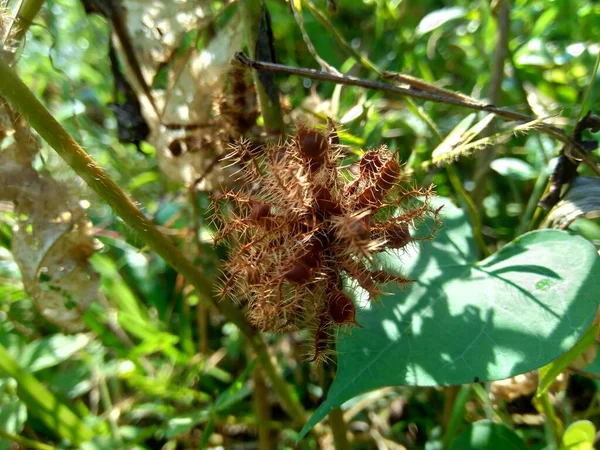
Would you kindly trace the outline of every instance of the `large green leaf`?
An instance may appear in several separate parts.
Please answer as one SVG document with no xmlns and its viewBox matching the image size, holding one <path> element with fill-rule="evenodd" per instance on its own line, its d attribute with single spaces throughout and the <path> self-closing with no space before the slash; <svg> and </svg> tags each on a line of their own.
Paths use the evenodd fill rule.
<svg viewBox="0 0 600 450">
<path fill-rule="evenodd" d="M 325 400 L 302 430 L 301 436 L 336 407 L 360 393 L 383 386 L 410 385 L 424 386 L 461 384 L 476 381 L 504 379 L 545 365 L 572 347 L 586 330 L 595 315 L 600 284 L 598 257 L 593 245 L 582 238 L 557 230 L 545 230 L 526 234 L 515 240 L 484 261 L 476 263 L 470 227 L 462 211 L 448 203 L 443 209 L 443 227 L 432 242 L 399 256 L 385 258 L 384 264 L 399 271 L 401 262 L 407 274 L 417 281 L 406 291 L 388 285 L 389 296 L 384 297 L 381 304 L 369 304 L 364 293 L 356 288 L 359 305 L 357 319 L 362 328 L 354 328 L 351 333 L 337 332 L 338 372 Z"/>
</svg>

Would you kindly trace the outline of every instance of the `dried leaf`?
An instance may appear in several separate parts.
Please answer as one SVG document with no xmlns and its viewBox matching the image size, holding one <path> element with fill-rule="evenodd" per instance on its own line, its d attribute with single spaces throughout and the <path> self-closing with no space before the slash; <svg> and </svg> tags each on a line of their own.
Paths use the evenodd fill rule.
<svg viewBox="0 0 600 450">
<path fill-rule="evenodd" d="M 541 226 L 548 228 L 566 229 L 575 220 L 580 217 L 595 218 L 600 216 L 600 179 L 591 177 L 583 177 L 579 176 L 573 181 L 568 191 L 564 196 L 549 213 Z"/>
<path fill-rule="evenodd" d="M 25 290 L 45 318 L 69 331 L 76 331 L 83 328 L 80 318 L 81 314 L 96 297 L 99 285 L 99 276 L 89 266 L 88 259 L 95 249 L 91 223 L 86 214 L 87 202 L 79 202 L 72 198 L 66 186 L 57 182 L 48 176 L 37 172 L 30 166 L 35 143 L 28 135 L 28 130 L 17 123 L 13 130 L 4 128 L 4 135 L 15 137 L 14 142 L 6 147 L 0 154 L 0 201 L 14 202 L 14 214 L 17 223 L 14 228 L 12 242 L 13 257 L 20 269 Z M 12 116 L 5 106 L 4 117 Z M 8 123 L 2 119 L 2 123 L 5 128 Z"/>
</svg>

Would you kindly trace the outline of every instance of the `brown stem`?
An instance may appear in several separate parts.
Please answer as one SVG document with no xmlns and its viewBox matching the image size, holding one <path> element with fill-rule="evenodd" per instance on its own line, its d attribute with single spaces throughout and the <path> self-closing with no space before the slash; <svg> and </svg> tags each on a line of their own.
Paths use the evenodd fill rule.
<svg viewBox="0 0 600 450">
<path fill-rule="evenodd" d="M 300 76 L 313 79 L 383 91 L 388 93 L 462 107 L 494 114 L 508 121 L 532 122 L 536 118 L 494 106 L 490 104 L 486 104 L 474 98 L 462 95 L 458 96 L 447 96 L 438 92 L 434 93 L 413 88 L 408 88 L 378 81 L 368 80 L 346 75 L 339 76 L 318 70 L 287 66 L 278 64 L 252 60 L 240 52 L 236 54 L 235 59 L 246 66 L 258 71 L 263 70 Z M 537 128 L 552 137 L 562 142 L 571 144 L 580 149 L 579 145 L 559 128 L 547 123 L 541 122 Z"/>
</svg>

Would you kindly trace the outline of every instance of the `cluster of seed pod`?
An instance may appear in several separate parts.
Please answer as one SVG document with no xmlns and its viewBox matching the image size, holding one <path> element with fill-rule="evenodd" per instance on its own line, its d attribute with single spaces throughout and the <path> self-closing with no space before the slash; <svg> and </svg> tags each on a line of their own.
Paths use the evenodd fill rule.
<svg viewBox="0 0 600 450">
<path fill-rule="evenodd" d="M 330 332 L 335 325 L 357 325 L 355 304 L 345 288 L 351 281 L 367 291 L 371 300 L 376 300 L 387 283 L 394 282 L 406 285 L 412 281 L 400 274 L 390 273 L 376 263 L 375 254 L 391 249 L 402 249 L 415 240 L 409 226 L 429 215 L 437 216 L 430 206 L 431 190 L 403 189 L 401 167 L 394 155 L 383 147 L 364 153 L 358 163 L 347 168 L 339 167 L 343 154 L 335 127 L 331 124 L 323 131 L 299 126 L 296 135 L 283 144 L 264 149 L 258 154 L 255 146 L 248 142 L 237 143 L 228 157 L 239 168 L 240 184 L 248 189 L 227 192 L 214 199 L 215 217 L 218 227 L 216 242 L 228 240 L 230 253 L 221 294 L 246 303 L 250 322 L 262 330 L 275 332 L 308 329 L 315 331 L 311 356 L 316 361 L 327 354 Z"/>
</svg>

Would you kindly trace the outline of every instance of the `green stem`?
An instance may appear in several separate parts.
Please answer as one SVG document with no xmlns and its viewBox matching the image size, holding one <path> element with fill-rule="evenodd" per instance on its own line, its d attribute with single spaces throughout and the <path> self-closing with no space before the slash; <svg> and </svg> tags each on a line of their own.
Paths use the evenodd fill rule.
<svg viewBox="0 0 600 450">
<path fill-rule="evenodd" d="M 544 392 L 540 397 L 543 412 L 547 418 L 546 423 L 549 428 L 550 432 L 555 448 L 559 448 L 561 441 L 561 425 L 556 413 L 555 409 L 550 400 L 548 392 Z"/>
<path fill-rule="evenodd" d="M 13 37 L 15 42 L 21 42 L 30 25 L 32 24 L 33 20 L 40 10 L 44 0 L 23 0 L 20 4 L 15 15 L 15 18 L 11 24 L 11 27 L 8 33 L 9 37 L 11 35 L 13 27 L 16 26 L 18 27 Z"/>
<path fill-rule="evenodd" d="M 459 196 L 466 206 L 468 214 L 471 220 L 475 242 L 483 259 L 491 254 L 486 244 L 482 231 L 482 223 L 478 208 L 477 209 L 473 200 L 463 187 L 457 172 L 453 165 L 449 164 L 446 168 L 447 173 L 450 183 L 458 196 Z"/>
<path fill-rule="evenodd" d="M 252 59 L 256 59 L 256 49 L 261 31 L 261 24 L 265 20 L 266 8 L 261 0 L 240 0 L 239 5 L 244 25 L 244 33 L 249 55 Z M 275 135 L 280 135 L 284 128 L 280 104 L 278 96 L 268 95 L 266 88 L 260 78 L 260 73 L 257 71 L 253 71 L 253 76 L 264 122 L 264 127 L 268 134 Z M 265 45 L 261 40 L 260 45 Z M 272 88 L 276 89 L 273 82 Z"/>
<path fill-rule="evenodd" d="M 271 420 L 271 413 L 268 398 L 268 388 L 264 380 L 264 376 L 261 366 L 256 365 L 252 375 L 254 387 L 253 392 L 253 398 L 256 414 L 260 450 L 273 450 L 275 447 L 272 437 L 272 433 L 269 424 Z"/>
<path fill-rule="evenodd" d="M 451 408 L 447 422 L 446 421 L 445 431 L 442 448 L 445 450 L 451 448 L 453 442 L 456 437 L 459 428 L 464 419 L 464 415 L 465 407 L 471 393 L 471 389 L 470 385 L 463 385 L 461 386 L 454 386 L 446 388 L 446 392 L 449 392 L 448 398 L 451 399 Z"/>
<path fill-rule="evenodd" d="M 332 410 L 331 411 L 328 416 L 329 422 L 332 432 L 334 441 L 335 449 L 338 450 L 342 450 L 349 449 L 350 447 L 347 437 L 347 427 L 345 422 L 341 408 L 337 407 Z"/>
<path fill-rule="evenodd" d="M 496 22 L 496 45 L 489 89 L 489 99 L 490 103 L 497 106 L 501 97 L 502 89 L 502 81 L 504 77 L 504 72 L 505 62 L 508 51 L 508 47 L 510 27 L 510 0 L 499 0 L 498 5 L 498 14 Z M 497 153 L 495 147 L 491 147 L 487 152 L 481 154 L 480 158 L 478 159 L 474 177 L 475 185 L 473 192 L 473 197 L 476 205 L 480 206 L 486 194 L 486 184 L 490 169 L 490 164 L 495 158 Z M 493 123 L 486 128 L 481 137 L 487 137 L 493 134 Z"/>
<path fill-rule="evenodd" d="M 211 296 L 212 282 L 197 267 L 192 264 L 170 240 L 157 229 L 154 225 L 134 204 L 54 118 L 4 60 L 0 59 L 0 94 L 21 114 L 38 133 L 65 161 L 117 214 L 135 232 L 159 255 L 171 266 L 195 287 L 198 297 L 214 306 L 230 321 L 236 325 L 245 336 L 256 353 L 266 375 L 270 380 L 284 408 L 297 425 L 304 424 L 305 413 L 299 401 L 283 379 L 268 353 L 266 345 L 259 333 L 246 320 L 241 310 L 230 302 L 218 302 Z"/>
<path fill-rule="evenodd" d="M 36 450 L 57 450 L 57 448 L 40 442 L 25 438 L 15 434 L 6 431 L 0 428 L 0 437 L 14 442 L 23 448 L 31 449 Z"/>
</svg>

